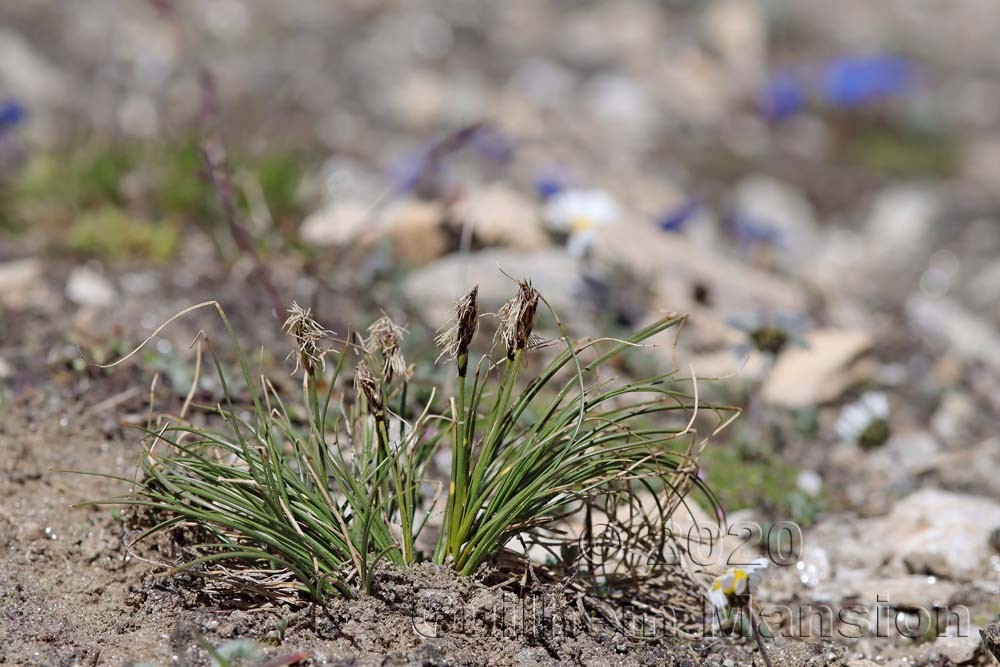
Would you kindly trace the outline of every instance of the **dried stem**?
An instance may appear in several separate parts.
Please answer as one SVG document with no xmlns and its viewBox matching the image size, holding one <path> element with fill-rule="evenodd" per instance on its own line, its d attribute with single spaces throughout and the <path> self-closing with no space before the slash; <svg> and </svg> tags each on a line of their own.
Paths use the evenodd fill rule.
<svg viewBox="0 0 1000 667">
<path fill-rule="evenodd" d="M 242 252 L 252 259 L 256 273 L 270 300 L 276 316 L 283 310 L 283 302 L 271 278 L 270 272 L 262 260 L 254 245 L 253 238 L 241 221 L 235 198 L 234 189 L 228 170 L 227 153 L 217 127 L 211 122 L 217 114 L 216 93 L 213 78 L 207 70 L 202 70 L 201 83 L 203 98 L 203 116 L 205 128 L 205 137 L 201 144 L 201 153 L 208 177 L 215 191 L 234 240 Z"/>
</svg>

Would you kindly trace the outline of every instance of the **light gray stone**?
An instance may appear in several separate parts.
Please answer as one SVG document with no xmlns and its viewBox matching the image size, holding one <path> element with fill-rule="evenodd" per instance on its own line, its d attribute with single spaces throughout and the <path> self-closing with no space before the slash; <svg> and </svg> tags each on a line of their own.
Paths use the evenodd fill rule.
<svg viewBox="0 0 1000 667">
<path fill-rule="evenodd" d="M 957 580 L 974 580 L 986 572 L 990 550 L 988 542 L 991 530 L 1000 524 L 1000 503 L 988 498 L 931 489 L 924 489 L 900 499 L 886 519 L 880 538 L 892 547 L 891 561 L 915 573 L 926 573 Z"/>
<path fill-rule="evenodd" d="M 43 289 L 42 281 L 43 271 L 43 264 L 38 258 L 25 258 L 6 262 L 0 263 L 0 305 L 14 309 L 21 309 L 36 301 Z"/>
<path fill-rule="evenodd" d="M 75 304 L 103 308 L 113 306 L 117 299 L 117 291 L 109 280 L 95 270 L 85 266 L 80 266 L 73 269 L 67 281 L 65 292 L 67 298 Z"/>
<path fill-rule="evenodd" d="M 579 311 L 577 296 L 580 285 L 580 263 L 560 250 L 548 250 L 529 252 L 490 249 L 468 254 L 456 254 L 445 257 L 411 273 L 405 284 L 405 294 L 422 311 L 427 322 L 445 322 L 455 302 L 472 286 L 479 284 L 480 312 L 494 311 L 515 292 L 516 284 L 505 272 L 515 279 L 530 278 L 534 286 L 550 302 L 561 318 L 572 319 L 574 311 Z"/>
<path fill-rule="evenodd" d="M 458 201 L 452 212 L 458 224 L 470 225 L 473 233 L 487 245 L 502 245 L 521 250 L 537 250 L 549 246 L 548 236 L 543 229 L 540 210 L 536 203 L 506 185 L 496 184 L 472 190 Z"/>
</svg>

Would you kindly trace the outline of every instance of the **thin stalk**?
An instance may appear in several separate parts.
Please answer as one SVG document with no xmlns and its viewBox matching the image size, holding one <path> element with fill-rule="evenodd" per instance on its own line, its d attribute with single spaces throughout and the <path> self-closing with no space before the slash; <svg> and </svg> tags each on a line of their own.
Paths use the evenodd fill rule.
<svg viewBox="0 0 1000 667">
<path fill-rule="evenodd" d="M 456 557 L 460 544 L 456 541 L 460 535 L 460 528 L 468 494 L 467 489 L 469 478 L 469 448 L 466 441 L 466 359 L 460 359 L 458 363 L 457 386 L 457 397 L 453 407 L 454 425 L 453 434 L 452 473 L 449 485 L 448 507 L 446 513 L 446 528 L 447 532 L 445 553 Z"/>
<path fill-rule="evenodd" d="M 763 659 L 767 667 L 773 667 L 772 663 L 760 633 L 752 610 L 748 603 L 747 607 L 751 629 L 751 633 L 761 653 Z"/>
</svg>

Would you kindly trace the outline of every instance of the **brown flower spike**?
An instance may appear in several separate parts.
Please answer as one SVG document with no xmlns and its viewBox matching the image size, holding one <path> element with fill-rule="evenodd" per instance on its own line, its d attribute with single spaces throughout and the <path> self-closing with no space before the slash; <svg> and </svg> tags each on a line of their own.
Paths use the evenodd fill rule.
<svg viewBox="0 0 1000 667">
<path fill-rule="evenodd" d="M 356 368 L 354 380 L 356 392 L 364 395 L 369 405 L 371 413 L 377 416 L 381 415 L 383 408 L 382 392 L 379 385 L 366 362 L 360 362 Z"/>
<path fill-rule="evenodd" d="M 435 338 L 435 342 L 443 349 L 440 358 L 446 356 L 457 361 L 459 375 L 464 377 L 466 372 L 469 346 L 474 336 L 478 326 L 478 284 L 468 291 L 465 296 L 456 303 L 451 319 L 445 324 L 446 329 Z"/>
<path fill-rule="evenodd" d="M 506 348 L 507 359 L 512 360 L 517 351 L 525 349 L 531 334 L 539 297 L 539 293 L 531 285 L 530 280 L 521 280 L 519 284 L 517 293 L 502 306 L 497 314 L 500 321 L 500 325 L 497 335 L 503 342 Z"/>
<path fill-rule="evenodd" d="M 367 351 L 378 351 L 382 356 L 383 362 L 382 375 L 387 383 L 391 382 L 394 375 L 405 376 L 407 370 L 407 366 L 400 347 L 403 335 L 407 333 L 406 329 L 396 324 L 388 316 L 384 315 L 368 327 L 369 336 L 364 342 L 364 346 Z"/>
<path fill-rule="evenodd" d="M 283 331 L 293 338 L 296 348 L 288 356 L 298 353 L 293 374 L 301 368 L 305 370 L 307 374 L 312 375 L 317 364 L 325 370 L 325 355 L 328 350 L 321 348 L 321 343 L 334 334 L 323 327 L 311 316 L 311 309 L 303 309 L 294 301 L 288 310 L 289 314 L 283 326 Z"/>
</svg>

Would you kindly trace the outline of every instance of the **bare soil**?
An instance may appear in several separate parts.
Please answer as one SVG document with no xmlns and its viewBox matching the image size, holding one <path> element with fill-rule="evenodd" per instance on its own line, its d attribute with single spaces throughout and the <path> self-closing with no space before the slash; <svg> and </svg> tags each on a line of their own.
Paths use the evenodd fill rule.
<svg viewBox="0 0 1000 667">
<path fill-rule="evenodd" d="M 745 643 L 690 641 L 668 636 L 635 639 L 613 629 L 584 607 L 576 593 L 560 585 L 497 586 L 498 577 L 460 578 L 448 569 L 425 565 L 409 571 L 383 570 L 372 596 L 294 608 L 235 593 L 193 574 L 174 574 L 147 561 L 170 561 L 169 545 L 154 546 L 136 555 L 123 548 L 128 516 L 113 505 L 87 504 L 126 493 L 133 474 L 140 449 L 138 434 L 121 422 L 141 422 L 147 408 L 151 369 L 127 365 L 110 372 L 78 367 L 50 351 L 67 347 L 73 323 L 56 313 L 41 319 L 21 313 L 8 318 L 11 345 L 5 349 L 19 371 L 9 383 L 0 436 L 0 665 L 210 665 L 203 641 L 216 646 L 234 638 L 257 641 L 275 665 L 296 655 L 310 656 L 298 664 L 361 665 L 693 665 L 750 664 L 755 653 Z M 228 296 L 237 327 L 267 340 L 273 319 L 250 297 L 221 282 L 217 291 Z M 122 311 L 109 321 L 91 324 L 93 331 L 133 338 L 139 312 Z M 144 312 L 169 312 L 174 302 L 162 295 L 159 302 L 144 302 Z M 778 664 L 809 664 L 814 649 L 776 648 L 779 652 L 806 650 L 807 655 Z M 172 336 L 179 341 L 190 335 L 190 323 Z"/>
</svg>

